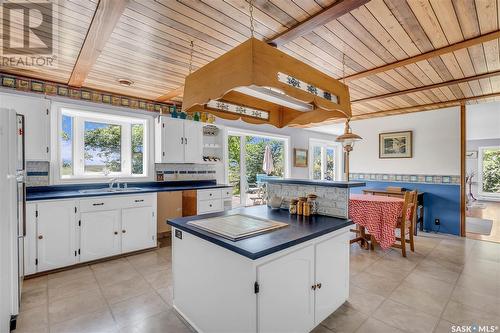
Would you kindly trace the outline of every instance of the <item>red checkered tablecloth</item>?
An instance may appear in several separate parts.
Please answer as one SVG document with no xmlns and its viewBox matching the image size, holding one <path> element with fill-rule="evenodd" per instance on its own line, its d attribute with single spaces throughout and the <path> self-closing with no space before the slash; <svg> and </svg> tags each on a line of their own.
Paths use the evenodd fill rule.
<svg viewBox="0 0 500 333">
<path fill-rule="evenodd" d="M 359 194 L 351 194 L 349 202 L 349 216 L 353 222 L 366 228 L 370 234 L 374 236 L 376 240 L 383 249 L 389 248 L 395 241 L 395 229 L 398 219 L 401 215 L 403 207 L 404 200 L 400 198 L 382 196 Z"/>
</svg>

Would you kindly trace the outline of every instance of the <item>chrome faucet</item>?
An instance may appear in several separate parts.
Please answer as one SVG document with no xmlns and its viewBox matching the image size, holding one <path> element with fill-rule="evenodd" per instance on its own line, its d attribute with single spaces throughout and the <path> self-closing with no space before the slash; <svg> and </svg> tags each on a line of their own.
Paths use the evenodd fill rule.
<svg viewBox="0 0 500 333">
<path fill-rule="evenodd" d="M 113 178 L 109 180 L 109 190 L 112 191 L 115 183 L 117 183 L 118 189 L 119 187 L 118 179 L 117 178 Z"/>
</svg>

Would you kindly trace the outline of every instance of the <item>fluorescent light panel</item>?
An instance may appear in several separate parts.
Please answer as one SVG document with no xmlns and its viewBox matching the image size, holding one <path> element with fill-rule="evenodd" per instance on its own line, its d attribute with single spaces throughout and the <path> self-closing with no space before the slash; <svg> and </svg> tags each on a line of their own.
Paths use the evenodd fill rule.
<svg viewBox="0 0 500 333">
<path fill-rule="evenodd" d="M 270 88 L 262 87 L 251 85 L 252 86 L 238 87 L 233 90 L 241 93 L 247 95 L 263 100 L 286 107 L 299 111 L 304 112 L 313 111 L 313 105 L 298 100 L 287 95 L 283 93 Z"/>
</svg>

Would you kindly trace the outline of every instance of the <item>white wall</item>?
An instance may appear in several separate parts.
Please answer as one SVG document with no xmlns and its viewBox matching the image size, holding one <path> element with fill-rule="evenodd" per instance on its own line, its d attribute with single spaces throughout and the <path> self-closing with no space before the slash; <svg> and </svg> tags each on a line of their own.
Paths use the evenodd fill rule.
<svg viewBox="0 0 500 333">
<path fill-rule="evenodd" d="M 500 138 L 500 102 L 493 102 L 491 103 L 486 103 L 471 105 L 467 105 L 466 124 L 466 134 L 467 140 L 474 140 L 495 139 Z"/>
<path fill-rule="evenodd" d="M 314 132 L 309 130 L 298 128 L 279 128 L 269 125 L 261 125 L 249 124 L 242 121 L 241 120 L 233 121 L 217 118 L 216 123 L 235 128 L 282 135 L 290 137 L 290 174 L 290 178 L 309 179 L 309 168 L 301 168 L 293 167 L 293 149 L 296 148 L 309 149 L 309 139 L 312 138 L 334 142 L 336 136 Z"/>
<path fill-rule="evenodd" d="M 379 173 L 412 174 L 453 175 L 460 175 L 460 130 L 459 107 L 376 118 L 351 122 L 352 131 L 364 139 L 356 144 L 350 158 L 350 173 Z M 385 132 L 404 131 L 413 130 L 413 158 L 385 159 L 379 159 L 379 134 Z"/>
</svg>

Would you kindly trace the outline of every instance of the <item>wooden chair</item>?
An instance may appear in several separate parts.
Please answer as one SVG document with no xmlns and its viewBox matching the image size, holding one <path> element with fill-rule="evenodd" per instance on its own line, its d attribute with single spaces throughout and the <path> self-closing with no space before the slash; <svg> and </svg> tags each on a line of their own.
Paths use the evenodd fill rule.
<svg viewBox="0 0 500 333">
<path fill-rule="evenodd" d="M 417 200 L 417 191 L 415 190 L 413 191 L 406 191 L 404 194 L 404 202 L 401 216 L 397 223 L 396 228 L 400 230 L 400 237 L 396 237 L 396 243 L 392 245 L 392 247 L 401 249 L 403 257 L 406 257 L 406 243 L 410 243 L 410 250 L 414 253 L 414 238 L 413 231 L 416 218 Z M 407 233 L 409 237 L 407 240 Z"/>
</svg>

